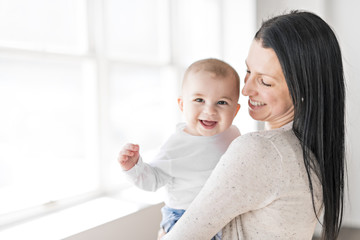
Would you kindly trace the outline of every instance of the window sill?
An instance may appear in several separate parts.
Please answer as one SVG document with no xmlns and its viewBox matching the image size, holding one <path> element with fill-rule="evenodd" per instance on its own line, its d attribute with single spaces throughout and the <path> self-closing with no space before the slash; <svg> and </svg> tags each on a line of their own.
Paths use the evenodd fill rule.
<svg viewBox="0 0 360 240">
<path fill-rule="evenodd" d="M 130 188 L 115 196 L 104 196 L 67 209 L 38 218 L 0 231 L 0 239 L 14 240 L 23 239 L 36 239 L 40 240 L 63 239 L 88 230 L 123 217 L 130 215 L 152 205 L 157 204 L 162 202 L 161 193 L 151 193 L 138 190 L 134 188 Z"/>
</svg>

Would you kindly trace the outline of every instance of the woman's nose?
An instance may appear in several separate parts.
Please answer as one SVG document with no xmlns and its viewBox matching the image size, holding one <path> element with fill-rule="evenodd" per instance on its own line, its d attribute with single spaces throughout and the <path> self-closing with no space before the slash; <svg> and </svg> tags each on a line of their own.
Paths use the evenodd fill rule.
<svg viewBox="0 0 360 240">
<path fill-rule="evenodd" d="M 242 95 L 247 96 L 251 96 L 255 95 L 256 91 L 256 88 L 255 83 L 253 78 L 247 77 L 246 78 L 244 82 L 244 87 L 242 89 Z"/>
</svg>

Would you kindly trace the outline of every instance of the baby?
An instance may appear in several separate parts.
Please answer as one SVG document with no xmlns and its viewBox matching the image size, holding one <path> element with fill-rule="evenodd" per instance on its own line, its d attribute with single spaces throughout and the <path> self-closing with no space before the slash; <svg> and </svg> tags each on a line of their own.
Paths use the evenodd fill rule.
<svg viewBox="0 0 360 240">
<path fill-rule="evenodd" d="M 178 99 L 178 104 L 185 117 L 185 123 L 179 123 L 176 128 L 176 132 L 172 134 L 161 148 L 157 156 L 149 164 L 144 162 L 139 153 L 139 146 L 135 144 L 126 144 L 119 154 L 118 161 L 130 181 L 143 190 L 155 191 L 161 187 L 165 186 L 166 193 L 165 206 L 161 209 L 163 218 L 160 226 L 166 234 L 179 219 L 202 188 L 214 168 L 232 141 L 240 135 L 239 130 L 232 123 L 240 107 L 238 103 L 240 83 L 238 74 L 229 64 L 217 59 L 203 59 L 189 66 L 184 75 L 182 86 L 182 94 Z M 220 239 L 221 231 L 213 239 Z"/>
</svg>

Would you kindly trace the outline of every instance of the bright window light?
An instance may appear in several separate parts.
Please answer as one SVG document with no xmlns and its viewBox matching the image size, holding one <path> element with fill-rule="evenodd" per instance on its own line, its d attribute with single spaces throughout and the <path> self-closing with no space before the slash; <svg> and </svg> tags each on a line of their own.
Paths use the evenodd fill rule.
<svg viewBox="0 0 360 240">
<path fill-rule="evenodd" d="M 0 214 L 60 199 L 90 191 L 96 190 L 98 183 L 94 149 L 88 137 L 94 129 L 93 121 L 87 121 L 88 116 L 92 116 L 87 105 L 93 102 L 86 91 L 92 88 L 83 84 L 94 85 L 92 81 L 83 81 L 84 72 L 87 68 L 85 62 L 46 61 L 42 59 L 16 58 L 0 58 L 0 107 L 3 113 L 0 119 L 0 170 Z"/>
<path fill-rule="evenodd" d="M 222 48 L 223 32 L 221 31 L 222 27 L 222 22 L 221 1 L 215 0 L 201 0 L 193 1 L 188 0 L 184 1 L 174 1 L 174 5 L 173 8 L 177 17 L 173 21 L 174 27 L 177 31 L 174 31 L 174 54 L 177 61 L 184 66 L 187 66 L 196 60 L 209 57 L 222 58 L 223 56 Z"/>
<path fill-rule="evenodd" d="M 126 142 L 140 143 L 140 152 L 146 161 L 150 161 L 162 144 L 174 130 L 182 115 L 177 104 L 183 73 L 188 65 L 199 59 L 213 57 L 225 60 L 237 69 L 242 80 L 245 72 L 243 65 L 247 48 L 252 35 L 252 15 L 251 0 L 242 1 L 232 0 L 132 0 L 52 0 L 0 0 L 0 7 L 0 229 L 8 228 L 12 224 L 92 198 L 114 196 L 142 201 L 146 197 L 138 191 L 129 190 L 129 185 L 121 174 L 121 169 L 116 160 L 118 153 Z M 242 122 L 239 127 L 243 133 L 254 129 L 254 123 L 247 119 L 246 104 L 243 104 L 244 113 L 239 113 L 234 123 Z"/>
<path fill-rule="evenodd" d="M 54 0 L 50 1 L 44 0 L 34 0 L 30 1 L 24 0 L 2 0 L 0 4 L 0 46 L 7 47 L 42 51 L 74 53 L 76 54 L 86 52 L 88 47 L 86 38 L 87 34 L 86 17 L 86 0 Z"/>
<path fill-rule="evenodd" d="M 111 58 L 132 61 L 142 61 L 152 63 L 168 63 L 170 55 L 169 53 L 170 39 L 169 30 L 170 27 L 169 0 L 107 0 L 105 6 L 105 31 L 107 43 L 107 53 Z"/>
</svg>

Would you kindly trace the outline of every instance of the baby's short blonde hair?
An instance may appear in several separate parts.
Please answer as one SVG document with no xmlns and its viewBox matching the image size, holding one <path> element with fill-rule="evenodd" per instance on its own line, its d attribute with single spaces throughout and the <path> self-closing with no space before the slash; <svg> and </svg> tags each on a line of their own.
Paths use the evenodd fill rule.
<svg viewBox="0 0 360 240">
<path fill-rule="evenodd" d="M 190 65 L 185 72 L 182 85 L 183 87 L 189 74 L 198 72 L 203 71 L 209 72 L 221 77 L 225 78 L 228 77 L 233 77 L 235 81 L 236 87 L 236 88 L 240 89 L 240 78 L 238 74 L 234 68 L 232 66 L 225 62 L 221 60 L 213 58 L 206 58 L 208 59 L 203 59 L 195 62 Z"/>
</svg>

